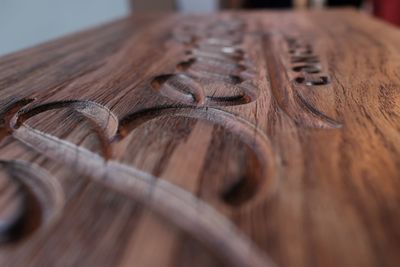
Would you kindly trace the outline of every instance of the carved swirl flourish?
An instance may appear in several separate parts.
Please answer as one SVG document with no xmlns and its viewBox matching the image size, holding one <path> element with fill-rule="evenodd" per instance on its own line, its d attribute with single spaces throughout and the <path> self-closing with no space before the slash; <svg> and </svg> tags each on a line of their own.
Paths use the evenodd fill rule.
<svg viewBox="0 0 400 267">
<path fill-rule="evenodd" d="M 41 168 L 25 161 L 17 160 L 12 160 L 8 161 L 0 160 L 0 182 L 2 189 L 2 194 L 0 204 L 2 207 L 0 214 L 0 242 L 5 242 L 21 238 L 37 229 L 52 222 L 61 213 L 64 202 L 64 194 L 60 184 L 48 172 Z M 30 205 L 37 204 L 40 210 L 40 221 L 31 221 L 28 230 L 24 229 L 27 223 L 31 219 L 28 215 L 30 212 Z"/>
<path fill-rule="evenodd" d="M 172 34 L 174 40 L 185 46 L 185 56 L 176 66 L 176 73 L 164 74 L 155 77 L 151 83 L 152 87 L 163 95 L 186 105 L 209 106 L 220 106 L 244 104 L 254 101 L 257 97 L 258 93 L 258 89 L 254 85 L 253 79 L 255 75 L 252 62 L 243 48 L 246 24 L 238 18 L 226 17 L 228 18 L 219 18 L 208 21 L 202 20 L 200 24 L 192 21 L 185 21 L 174 30 Z"/>
<path fill-rule="evenodd" d="M 62 108 L 69 108 L 83 115 L 89 120 L 96 123 L 101 132 L 98 138 L 103 138 L 108 150 L 112 147 L 113 142 L 117 142 L 138 125 L 146 121 L 159 116 L 183 116 L 206 120 L 219 124 L 249 141 L 268 168 L 264 169 L 274 178 L 272 152 L 267 139 L 260 131 L 247 122 L 235 116 L 220 110 L 209 108 L 205 109 L 191 108 L 169 108 L 144 111 L 137 114 L 128 115 L 119 122 L 110 110 L 96 103 L 88 101 L 62 101 L 37 105 L 33 104 L 19 110 L 10 121 L 10 128 L 14 137 L 21 142 L 48 157 L 73 168 L 81 174 L 118 191 L 145 205 L 166 218 L 195 238 L 209 246 L 234 266 L 275 266 L 271 259 L 234 226 L 229 220 L 206 203 L 184 190 L 162 179 L 158 179 L 150 174 L 91 151 L 85 148 L 28 126 L 25 121 L 34 116 L 48 110 Z M 275 180 L 271 179 L 267 186 L 272 189 Z"/>
</svg>

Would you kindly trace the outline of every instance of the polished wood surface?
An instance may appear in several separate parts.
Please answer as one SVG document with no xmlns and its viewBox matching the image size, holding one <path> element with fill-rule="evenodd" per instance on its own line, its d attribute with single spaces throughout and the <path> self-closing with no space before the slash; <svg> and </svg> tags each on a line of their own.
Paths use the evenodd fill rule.
<svg viewBox="0 0 400 267">
<path fill-rule="evenodd" d="M 352 10 L 331 10 L 312 12 L 279 12 L 225 13 L 209 15 L 144 15 L 131 17 L 0 58 L 0 266 L 364 266 L 400 266 L 400 33 L 397 29 Z"/>
</svg>

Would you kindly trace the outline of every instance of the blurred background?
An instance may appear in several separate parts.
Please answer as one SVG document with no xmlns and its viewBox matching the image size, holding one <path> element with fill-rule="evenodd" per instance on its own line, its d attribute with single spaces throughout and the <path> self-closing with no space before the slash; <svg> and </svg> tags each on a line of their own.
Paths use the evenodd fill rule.
<svg viewBox="0 0 400 267">
<path fill-rule="evenodd" d="M 363 11 L 374 15 L 395 25 L 400 25 L 400 0 L 130 0 L 70 0 L 66 1 L 56 0 L 0 0 L 0 56 L 9 53 L 25 48 L 77 31 L 81 30 L 122 17 L 132 12 L 137 13 L 151 11 L 203 12 L 212 12 L 224 9 L 255 9 L 270 8 L 293 9 L 313 9 L 343 6 L 353 6 Z"/>
</svg>

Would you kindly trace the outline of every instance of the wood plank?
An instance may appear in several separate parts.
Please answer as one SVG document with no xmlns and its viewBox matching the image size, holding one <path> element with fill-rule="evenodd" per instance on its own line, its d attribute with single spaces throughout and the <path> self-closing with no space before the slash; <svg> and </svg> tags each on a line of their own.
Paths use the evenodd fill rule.
<svg viewBox="0 0 400 267">
<path fill-rule="evenodd" d="M 319 11 L 277 12 L 226 12 L 209 15 L 137 15 L 0 58 L 0 266 L 399 266 L 400 259 L 400 30 L 349 9 Z"/>
</svg>

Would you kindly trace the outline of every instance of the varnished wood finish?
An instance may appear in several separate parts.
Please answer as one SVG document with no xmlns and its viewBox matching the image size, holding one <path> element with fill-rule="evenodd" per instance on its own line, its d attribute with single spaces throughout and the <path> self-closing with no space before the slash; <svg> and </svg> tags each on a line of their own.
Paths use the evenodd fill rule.
<svg viewBox="0 0 400 267">
<path fill-rule="evenodd" d="M 276 12 L 226 13 L 193 16 L 173 15 L 144 15 L 132 17 L 0 58 L 0 242 L 0 266 L 400 266 L 400 31 L 350 9 L 313 12 Z"/>
</svg>

